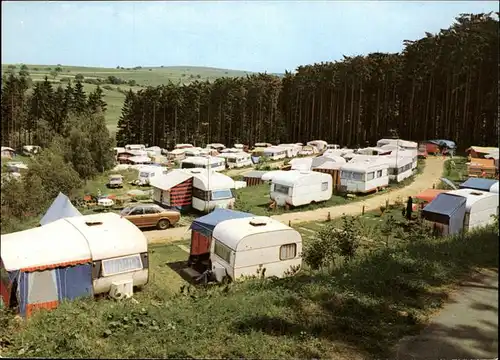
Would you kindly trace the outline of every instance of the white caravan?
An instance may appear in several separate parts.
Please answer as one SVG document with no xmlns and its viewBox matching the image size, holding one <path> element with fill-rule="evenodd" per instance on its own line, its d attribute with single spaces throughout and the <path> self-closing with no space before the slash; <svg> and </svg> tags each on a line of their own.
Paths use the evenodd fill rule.
<svg viewBox="0 0 500 360">
<path fill-rule="evenodd" d="M 201 153 L 202 149 L 200 148 L 186 148 L 188 149 L 184 149 L 184 153 L 186 157 L 197 157 L 201 156 Z"/>
<path fill-rule="evenodd" d="M 464 230 L 468 230 L 488 225 L 494 223 L 494 219 L 493 216 L 499 216 L 499 197 L 497 193 L 486 192 L 470 189 L 460 189 L 458 190 L 449 191 L 447 194 L 457 195 L 466 198 L 466 210 L 463 225 Z M 470 245 L 474 247 L 474 244 Z"/>
<path fill-rule="evenodd" d="M 228 176 L 212 171 L 205 169 L 191 169 L 185 171 L 193 175 L 192 206 L 195 209 L 204 212 L 208 212 L 216 208 L 233 208 L 235 200 L 232 189 L 235 189 L 235 183 L 233 179 Z"/>
<path fill-rule="evenodd" d="M 166 174 L 169 170 L 165 167 L 157 166 L 143 166 L 138 169 L 139 171 L 138 177 L 137 181 L 138 185 L 150 185 L 150 182 L 152 178 L 162 175 Z"/>
<path fill-rule="evenodd" d="M 235 280 L 245 276 L 255 276 L 276 277 L 280 278 L 286 276 L 287 272 L 301 267 L 302 239 L 300 233 L 276 220 L 264 216 L 260 217 L 248 217 L 223 221 L 216 225 L 212 233 L 211 254 L 212 272 L 215 276 L 216 280 L 220 282 L 226 277 Z"/>
<path fill-rule="evenodd" d="M 406 150 L 418 150 L 418 143 L 410 141 L 399 139 L 380 139 L 377 143 L 377 147 L 382 148 L 386 145 L 393 145 L 398 146 Z"/>
<path fill-rule="evenodd" d="M 241 153 L 227 153 L 225 157 L 227 166 L 229 169 L 234 168 L 240 168 L 253 165 L 250 154 L 243 152 L 239 152 Z"/>
<path fill-rule="evenodd" d="M 265 157 L 266 157 L 273 161 L 283 159 L 287 156 L 286 149 L 278 146 L 272 146 L 264 149 L 263 153 Z"/>
<path fill-rule="evenodd" d="M 176 144 L 175 147 L 175 149 L 185 149 L 191 148 L 195 147 L 191 144 Z"/>
<path fill-rule="evenodd" d="M 388 173 L 390 181 L 391 180 L 398 182 L 398 183 L 412 176 L 413 174 L 413 157 L 399 157 L 391 156 L 384 160 L 389 166 Z"/>
<path fill-rule="evenodd" d="M 286 157 L 291 158 L 297 157 L 299 152 L 302 148 L 303 147 L 296 144 L 281 144 L 278 146 L 286 150 Z"/>
<path fill-rule="evenodd" d="M 225 159 L 220 157 L 190 157 L 181 161 L 181 169 L 188 169 L 197 168 L 208 169 L 216 171 L 222 171 L 226 169 L 225 163 Z"/>
<path fill-rule="evenodd" d="M 391 153 L 393 151 L 392 150 L 375 147 L 366 147 L 368 148 L 364 148 L 358 149 L 356 153 L 362 155 L 376 155 L 380 156 L 383 155 L 387 155 Z"/>
<path fill-rule="evenodd" d="M 180 161 L 184 159 L 185 159 L 186 155 L 185 153 L 185 149 L 175 149 L 167 153 L 167 159 L 171 161 Z"/>
<path fill-rule="evenodd" d="M 389 166 L 383 162 L 375 160 L 365 160 L 367 161 L 351 162 L 341 166 L 341 178 L 340 180 L 341 188 L 344 192 L 357 193 L 364 193 L 380 189 L 388 186 L 389 182 L 388 170 Z"/>
<path fill-rule="evenodd" d="M 282 206 L 290 205 L 293 206 L 300 206 L 316 202 L 328 201 L 332 197 L 333 187 L 333 181 L 331 175 L 320 172 L 293 170 L 276 173 L 272 178 L 272 182 L 270 190 L 270 198 L 275 201 L 277 205 Z"/>
<path fill-rule="evenodd" d="M 224 145 L 220 143 L 211 143 L 206 146 L 206 148 L 213 149 L 219 151 L 220 151 L 226 148 L 225 145 Z"/>
</svg>

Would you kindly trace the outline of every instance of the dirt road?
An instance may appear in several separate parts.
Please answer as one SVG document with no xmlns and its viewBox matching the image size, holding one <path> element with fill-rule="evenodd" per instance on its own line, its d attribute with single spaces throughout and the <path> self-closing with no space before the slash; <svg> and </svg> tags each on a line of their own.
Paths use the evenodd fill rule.
<svg viewBox="0 0 500 360">
<path fill-rule="evenodd" d="M 474 278 L 462 284 L 457 292 L 452 297 L 452 302 L 448 303 L 431 321 L 430 325 L 419 335 L 402 340 L 392 358 L 399 360 L 447 359 L 489 359 L 498 358 L 498 269 L 494 270 L 483 270 L 475 274 Z"/>
<path fill-rule="evenodd" d="M 288 225 L 290 220 L 293 224 L 312 221 L 322 220 L 326 220 L 329 212 L 332 219 L 343 215 L 356 215 L 361 213 L 363 204 L 365 207 L 365 211 L 373 210 L 385 204 L 387 199 L 392 202 L 399 198 L 406 202 L 407 197 L 418 193 L 438 183 L 443 171 L 444 158 L 430 157 L 427 160 L 422 174 L 418 175 L 413 183 L 406 187 L 375 196 L 365 200 L 344 205 L 301 212 L 289 213 L 271 217 Z M 186 239 L 190 238 L 190 232 L 188 227 L 179 227 L 165 230 L 154 230 L 145 232 L 147 238 L 150 243 L 166 243 L 177 240 Z"/>
</svg>

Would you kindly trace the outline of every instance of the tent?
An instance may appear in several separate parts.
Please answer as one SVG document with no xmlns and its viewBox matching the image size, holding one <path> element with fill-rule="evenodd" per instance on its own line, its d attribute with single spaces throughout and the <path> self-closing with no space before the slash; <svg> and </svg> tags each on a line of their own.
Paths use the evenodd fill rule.
<svg viewBox="0 0 500 360">
<path fill-rule="evenodd" d="M 462 230 L 464 217 L 466 212 L 466 203 L 467 199 L 465 197 L 446 193 L 440 194 L 422 210 L 422 217 L 427 220 L 435 223 L 444 225 L 444 235 L 451 234 L 456 234 Z"/>
<path fill-rule="evenodd" d="M 477 178 L 470 178 L 458 186 L 462 189 L 464 188 L 478 190 L 482 191 L 489 192 L 492 187 L 496 184 L 498 184 L 498 180 L 489 179 Z"/>
<path fill-rule="evenodd" d="M 449 190 L 431 189 L 426 189 L 414 197 L 424 202 L 429 203 L 433 201 L 439 194 L 447 192 Z"/>
<path fill-rule="evenodd" d="M 255 215 L 248 213 L 225 209 L 216 208 L 212 212 L 193 221 L 190 228 L 192 230 L 190 254 L 188 263 L 191 264 L 206 260 L 205 258 L 209 258 L 212 235 L 214 228 L 220 223 L 224 221 L 229 220 L 250 217 L 254 217 Z"/>
<path fill-rule="evenodd" d="M 54 201 L 40 221 L 40 225 L 45 225 L 60 219 L 65 218 L 77 216 L 83 216 L 72 204 L 67 196 L 61 193 L 60 192 Z"/>
<path fill-rule="evenodd" d="M 29 316 L 34 309 L 40 308 L 51 309 L 57 307 L 62 300 L 93 296 L 91 253 L 85 236 L 76 229 L 65 219 L 60 219 L 43 226 L 1 236 L 1 268 L 2 276 L 0 284 L 3 306 L 19 307 L 19 313 L 23 316 Z"/>
</svg>

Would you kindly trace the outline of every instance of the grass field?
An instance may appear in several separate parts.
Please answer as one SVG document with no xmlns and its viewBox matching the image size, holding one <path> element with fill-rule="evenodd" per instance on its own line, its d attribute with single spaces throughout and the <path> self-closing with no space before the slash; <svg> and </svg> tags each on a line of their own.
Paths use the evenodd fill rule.
<svg viewBox="0 0 500 360">
<path fill-rule="evenodd" d="M 119 302 L 105 299 L 65 302 L 56 310 L 37 313 L 23 326 L 5 314 L 1 314 L 0 337 L 3 357 L 25 357 L 132 358 L 185 357 L 240 358 L 330 358 L 340 359 L 387 358 L 392 348 L 401 337 L 417 333 L 426 322 L 426 317 L 441 306 L 455 282 L 475 267 L 498 267 L 498 233 L 491 228 L 472 233 L 465 237 L 407 239 L 396 238 L 385 244 L 377 226 L 389 214 L 400 220 L 400 211 L 386 211 L 382 218 L 374 212 L 359 218 L 361 232 L 371 240 L 361 244 L 359 254 L 350 263 L 342 262 L 329 271 L 312 271 L 305 268 L 294 276 L 283 279 L 252 279 L 227 286 L 191 287 L 175 272 L 186 260 L 188 255 L 179 245 L 187 246 L 187 242 L 150 247 L 150 282 L 130 300 Z M 301 224 L 297 230 L 303 233 L 305 245 L 326 222 Z"/>
<path fill-rule="evenodd" d="M 116 130 L 116 127 L 125 96 L 125 95 L 116 89 L 119 88 L 127 92 L 130 88 L 135 91 L 147 86 L 155 86 L 166 84 L 170 81 L 174 83 L 182 83 L 186 84 L 195 80 L 202 81 L 206 80 L 211 81 L 221 77 L 232 77 L 245 76 L 252 73 L 244 71 L 203 67 L 177 66 L 167 67 L 144 67 L 140 69 L 126 68 L 105 68 L 91 67 L 69 66 L 61 65 L 63 70 L 55 79 L 50 74 L 58 65 L 31 65 L 27 64 L 31 78 L 35 81 L 43 81 L 46 75 L 55 84 L 59 83 L 66 87 L 66 82 L 59 81 L 64 78 L 68 78 L 74 80 L 75 75 L 80 74 L 85 78 L 94 79 L 98 78 L 102 79 L 112 76 L 128 81 L 134 80 L 138 86 L 131 87 L 127 85 L 109 85 L 112 89 L 110 90 L 104 89 L 104 99 L 109 106 L 105 115 L 108 128 L 113 134 Z M 86 93 L 94 90 L 96 85 L 88 84 L 84 84 Z M 1 68 L 2 74 L 7 73 L 9 64 L 2 64 Z M 20 68 L 20 64 L 15 64 L 16 68 L 13 70 L 17 73 Z"/>
</svg>

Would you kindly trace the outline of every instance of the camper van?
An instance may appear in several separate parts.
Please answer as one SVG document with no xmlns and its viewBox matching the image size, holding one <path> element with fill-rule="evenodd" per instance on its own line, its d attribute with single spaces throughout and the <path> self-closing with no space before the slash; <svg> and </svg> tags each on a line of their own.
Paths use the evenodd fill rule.
<svg viewBox="0 0 500 360">
<path fill-rule="evenodd" d="M 150 185 L 150 180 L 155 177 L 168 173 L 168 169 L 164 167 L 158 166 L 145 166 L 140 168 L 139 167 L 139 172 L 137 182 L 137 184 L 143 186 Z"/>
<path fill-rule="evenodd" d="M 401 157 L 395 158 L 397 157 L 385 157 L 381 160 L 388 164 L 389 168 L 388 169 L 389 180 L 391 181 L 400 182 L 412 176 L 413 175 L 413 171 L 412 167 L 413 163 L 413 159 L 410 157 Z"/>
<path fill-rule="evenodd" d="M 275 201 L 278 206 L 300 206 L 316 202 L 326 201 L 330 199 L 333 193 L 332 178 L 329 174 L 318 172 L 294 170 L 284 171 L 275 173 L 272 177 L 272 182 L 270 190 L 270 198 Z"/>
<path fill-rule="evenodd" d="M 185 169 L 200 168 L 204 169 L 208 168 L 215 171 L 222 171 L 226 168 L 224 159 L 220 157 L 198 157 L 190 157 L 185 159 L 181 161 L 181 169 Z"/>
<path fill-rule="evenodd" d="M 392 150 L 375 147 L 366 147 L 368 148 L 364 148 L 358 149 L 356 153 L 362 155 L 376 155 L 378 156 L 383 155 L 387 155 L 391 153 L 393 151 Z"/>
<path fill-rule="evenodd" d="M 197 157 L 201 156 L 201 148 L 197 148 L 196 147 L 192 148 L 184 149 L 184 153 L 186 157 Z"/>
<path fill-rule="evenodd" d="M 265 148 L 263 152 L 264 156 L 268 158 L 273 161 L 283 159 L 286 157 L 286 149 L 276 146 L 271 146 L 273 147 L 269 147 Z"/>
<path fill-rule="evenodd" d="M 313 140 L 313 141 L 306 142 L 308 146 L 312 146 L 316 148 L 317 148 L 318 152 L 323 152 L 327 147 L 327 142 L 322 140 Z"/>
<path fill-rule="evenodd" d="M 244 276 L 256 276 L 260 270 L 262 275 L 267 277 L 274 276 L 280 278 L 293 268 L 301 267 L 302 239 L 300 233 L 288 226 L 268 217 L 259 216 L 250 218 L 246 217 L 222 221 L 213 230 L 211 246 L 211 254 L 212 274 L 216 281 L 221 282 L 226 277 L 232 280 L 236 280 Z"/>
<path fill-rule="evenodd" d="M 499 216 L 499 199 L 498 194 L 469 189 L 460 189 L 458 190 L 449 191 L 448 194 L 461 196 L 466 199 L 464 220 L 463 225 L 464 230 L 468 230 L 479 227 L 480 227 L 495 223 L 493 216 Z"/>
<path fill-rule="evenodd" d="M 208 212 L 216 208 L 230 208 L 234 207 L 234 201 L 235 201 L 232 189 L 235 188 L 234 180 L 228 176 L 221 174 L 217 172 L 205 169 L 191 169 L 187 171 L 193 175 L 192 202 L 192 207 L 197 210 L 204 212 Z"/>
<path fill-rule="evenodd" d="M 253 165 L 252 164 L 250 154 L 243 152 L 239 152 L 241 153 L 227 153 L 225 157 L 227 166 L 229 169 L 234 168 L 240 168 Z"/>
<path fill-rule="evenodd" d="M 389 168 L 388 164 L 380 161 L 372 160 L 365 160 L 367 161 L 351 162 L 341 166 L 341 191 L 353 193 L 365 193 L 377 190 L 388 186 L 389 182 L 388 169 Z"/>
</svg>

